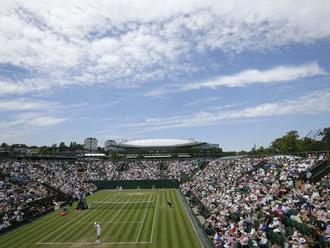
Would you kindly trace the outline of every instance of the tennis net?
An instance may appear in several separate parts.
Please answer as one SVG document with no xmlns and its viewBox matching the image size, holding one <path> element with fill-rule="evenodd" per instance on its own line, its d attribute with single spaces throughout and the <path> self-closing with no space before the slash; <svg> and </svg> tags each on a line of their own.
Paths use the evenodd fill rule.
<svg viewBox="0 0 330 248">
<path fill-rule="evenodd" d="M 97 209 L 102 208 L 102 209 L 106 208 L 113 209 L 119 209 L 123 208 L 128 209 L 135 209 L 152 208 L 153 206 L 153 202 L 151 201 L 91 201 L 93 202 L 88 202 L 88 205 L 90 209 Z"/>
</svg>

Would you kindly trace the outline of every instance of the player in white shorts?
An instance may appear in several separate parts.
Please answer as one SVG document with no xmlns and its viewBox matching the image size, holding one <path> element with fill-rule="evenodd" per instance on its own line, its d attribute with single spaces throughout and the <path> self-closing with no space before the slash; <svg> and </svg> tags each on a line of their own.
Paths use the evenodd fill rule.
<svg viewBox="0 0 330 248">
<path fill-rule="evenodd" d="M 95 222 L 94 225 L 96 229 L 97 234 L 97 238 L 96 243 L 99 244 L 100 244 L 100 238 L 101 228 L 99 224 Z"/>
</svg>

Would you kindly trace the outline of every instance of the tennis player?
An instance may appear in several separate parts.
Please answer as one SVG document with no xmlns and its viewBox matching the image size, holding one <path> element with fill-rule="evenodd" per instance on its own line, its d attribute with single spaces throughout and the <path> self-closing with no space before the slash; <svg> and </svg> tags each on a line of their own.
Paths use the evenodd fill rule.
<svg viewBox="0 0 330 248">
<path fill-rule="evenodd" d="M 97 238 L 96 243 L 99 244 L 100 244 L 100 238 L 101 230 L 100 223 L 99 225 L 96 221 L 94 224 L 94 225 L 96 229 L 97 234 Z"/>
</svg>

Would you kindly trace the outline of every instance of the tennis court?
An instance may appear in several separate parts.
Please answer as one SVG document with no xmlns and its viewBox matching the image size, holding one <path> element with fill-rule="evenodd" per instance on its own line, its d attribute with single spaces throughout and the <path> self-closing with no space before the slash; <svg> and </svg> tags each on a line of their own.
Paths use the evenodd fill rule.
<svg viewBox="0 0 330 248">
<path fill-rule="evenodd" d="M 122 191 L 104 190 L 88 197 L 87 201 L 90 207 L 88 210 L 80 211 L 69 209 L 69 214 L 63 217 L 58 216 L 58 212 L 52 213 L 44 217 L 0 237 L 0 243 L 4 247 L 115 247 L 201 247 L 193 226 L 183 206 L 182 201 L 178 194 L 177 190 L 126 190 Z M 96 231 L 94 227 L 95 220 L 101 227 L 101 245 L 95 245 L 96 235 Z M 173 206 L 171 208 L 166 202 L 171 202 Z"/>
</svg>

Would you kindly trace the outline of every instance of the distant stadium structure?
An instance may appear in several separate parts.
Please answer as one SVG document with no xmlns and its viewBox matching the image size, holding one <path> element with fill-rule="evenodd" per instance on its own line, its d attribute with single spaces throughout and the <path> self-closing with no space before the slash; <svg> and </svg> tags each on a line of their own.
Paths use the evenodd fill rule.
<svg viewBox="0 0 330 248">
<path fill-rule="evenodd" d="M 120 157 L 129 158 L 186 158 L 195 157 L 214 156 L 218 156 L 222 151 L 218 144 L 212 144 L 205 142 L 199 141 L 192 139 L 142 139 L 140 140 L 121 141 L 107 140 L 105 143 L 105 151 L 110 153 L 115 154 Z"/>
</svg>

